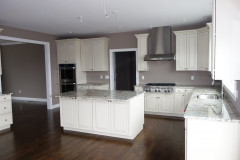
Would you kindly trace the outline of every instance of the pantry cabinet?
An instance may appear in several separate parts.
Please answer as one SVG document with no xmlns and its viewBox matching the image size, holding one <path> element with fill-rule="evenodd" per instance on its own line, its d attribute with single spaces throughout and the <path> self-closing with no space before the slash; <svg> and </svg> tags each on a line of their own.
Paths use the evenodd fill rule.
<svg viewBox="0 0 240 160">
<path fill-rule="evenodd" d="M 137 46 L 138 50 L 137 54 L 138 58 L 138 71 L 147 71 L 149 70 L 148 66 L 148 62 L 146 61 L 144 61 L 144 56 L 147 55 L 148 49 L 148 38 L 149 34 L 138 34 L 136 35 L 135 35 L 137 39 Z"/>
<path fill-rule="evenodd" d="M 89 39 L 81 40 L 81 60 L 82 70 L 85 71 L 108 71 L 108 38 L 96 38 L 92 39 Z"/>
</svg>

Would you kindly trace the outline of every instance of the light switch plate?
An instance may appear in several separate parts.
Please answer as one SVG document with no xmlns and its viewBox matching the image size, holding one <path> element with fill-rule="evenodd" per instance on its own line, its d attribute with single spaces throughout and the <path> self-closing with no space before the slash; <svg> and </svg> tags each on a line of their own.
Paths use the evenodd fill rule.
<svg viewBox="0 0 240 160">
<path fill-rule="evenodd" d="M 191 80 L 194 80 L 194 76 L 191 76 Z"/>
<path fill-rule="evenodd" d="M 105 75 L 105 79 L 109 79 L 109 75 Z"/>
</svg>

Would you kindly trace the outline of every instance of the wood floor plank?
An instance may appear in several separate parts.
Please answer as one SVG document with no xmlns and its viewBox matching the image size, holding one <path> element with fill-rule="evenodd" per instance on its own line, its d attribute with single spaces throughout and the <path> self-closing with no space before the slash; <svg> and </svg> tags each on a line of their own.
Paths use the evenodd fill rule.
<svg viewBox="0 0 240 160">
<path fill-rule="evenodd" d="M 13 117 L 14 125 L 12 125 L 11 130 L 0 132 L 0 159 L 3 160 L 184 160 L 184 141 L 184 119 L 180 118 L 175 118 L 156 116 L 145 115 L 145 122 L 143 131 L 132 141 L 102 136 L 71 132 L 65 132 L 60 126 L 60 113 L 59 109 L 56 109 L 49 111 L 45 104 L 29 102 L 13 102 Z"/>
</svg>

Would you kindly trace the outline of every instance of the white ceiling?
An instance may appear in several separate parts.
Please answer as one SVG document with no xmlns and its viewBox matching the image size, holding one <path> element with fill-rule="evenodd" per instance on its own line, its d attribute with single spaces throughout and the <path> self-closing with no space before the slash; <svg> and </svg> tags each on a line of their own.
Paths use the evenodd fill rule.
<svg viewBox="0 0 240 160">
<path fill-rule="evenodd" d="M 208 22 L 211 18 L 212 10 L 212 0 L 0 0 L 0 24 L 30 30 L 61 36 L 66 35 L 70 32 L 74 35 L 88 35 L 101 34 L 141 30 L 148 29 L 159 26 L 179 26 L 196 25 Z M 103 1 L 105 1 L 106 6 L 106 10 L 109 16 L 109 19 L 105 18 Z M 83 22 L 81 23 L 78 17 L 83 16 Z M 117 12 L 116 16 L 111 12 Z"/>
</svg>

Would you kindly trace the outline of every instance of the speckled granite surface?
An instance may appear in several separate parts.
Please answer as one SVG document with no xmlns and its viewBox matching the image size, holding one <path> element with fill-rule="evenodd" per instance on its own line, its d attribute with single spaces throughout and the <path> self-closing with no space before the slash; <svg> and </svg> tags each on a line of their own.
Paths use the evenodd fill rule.
<svg viewBox="0 0 240 160">
<path fill-rule="evenodd" d="M 114 100 L 127 101 L 136 96 L 141 95 L 139 94 L 144 94 L 144 92 L 130 91 L 118 91 L 100 90 L 79 90 L 75 92 L 69 92 L 63 93 L 55 97 L 67 98 L 71 97 L 70 98 L 74 97 L 90 99 L 97 99 Z"/>
<path fill-rule="evenodd" d="M 14 93 L 3 93 L 5 94 L 1 93 L 0 92 L 0 96 L 11 95 Z"/>
<path fill-rule="evenodd" d="M 203 119 L 206 120 L 213 120 L 225 122 L 240 122 L 240 116 L 238 112 L 235 107 L 231 104 L 231 102 L 227 100 L 217 99 L 199 99 L 198 100 L 197 95 L 206 94 L 216 94 L 220 96 L 220 91 L 219 89 L 203 86 L 199 87 L 194 87 L 193 94 L 191 98 L 183 118 Z"/>
<path fill-rule="evenodd" d="M 110 85 L 106 83 L 84 83 L 82 84 L 76 84 L 80 86 L 86 85 L 97 86 L 106 85 Z"/>
</svg>

